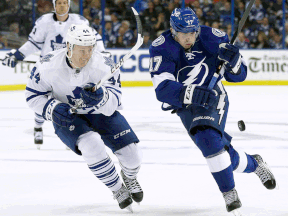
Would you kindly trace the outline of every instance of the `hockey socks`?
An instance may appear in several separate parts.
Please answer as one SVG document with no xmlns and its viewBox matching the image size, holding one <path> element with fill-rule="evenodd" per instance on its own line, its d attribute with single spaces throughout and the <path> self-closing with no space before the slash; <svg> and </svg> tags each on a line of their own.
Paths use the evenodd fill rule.
<svg viewBox="0 0 288 216">
<path fill-rule="evenodd" d="M 234 188 L 235 186 L 234 178 L 233 173 L 233 169 L 230 160 L 229 154 L 225 151 L 224 151 L 218 155 L 207 158 L 206 158 L 208 166 L 221 192 L 227 192 Z"/>
<path fill-rule="evenodd" d="M 41 128 L 43 125 L 45 120 L 44 119 L 42 116 L 36 113 L 35 114 L 35 128 Z"/>
<path fill-rule="evenodd" d="M 240 150 L 235 150 L 232 145 L 228 145 L 230 146 L 225 146 L 225 148 L 228 152 L 230 156 L 233 168 L 234 171 L 240 173 L 250 173 L 255 171 L 258 165 L 257 161 L 252 156 L 245 153 L 244 151 Z"/>
<path fill-rule="evenodd" d="M 108 157 L 96 163 L 87 166 L 89 167 L 89 168 L 96 177 L 108 187 L 111 191 L 115 191 L 119 190 L 122 186 L 122 182 L 120 180 L 115 168 L 114 164 L 110 158 L 109 155 Z"/>
<path fill-rule="evenodd" d="M 232 168 L 230 157 L 228 153 L 224 148 L 224 143 L 223 145 L 221 134 L 213 128 L 202 128 L 198 129 L 195 135 L 195 140 L 198 147 L 202 152 L 207 161 L 208 166 L 221 192 L 227 192 L 234 188 L 235 186 L 234 178 L 233 173 L 233 166 Z"/>
</svg>

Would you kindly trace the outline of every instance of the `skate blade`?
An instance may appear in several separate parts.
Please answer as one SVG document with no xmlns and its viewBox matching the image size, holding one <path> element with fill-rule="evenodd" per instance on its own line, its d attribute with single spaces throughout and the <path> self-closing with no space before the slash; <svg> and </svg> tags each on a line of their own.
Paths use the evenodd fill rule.
<svg viewBox="0 0 288 216">
<path fill-rule="evenodd" d="M 279 190 L 279 184 L 280 183 L 276 182 L 276 185 L 275 189 L 278 190 Z"/>
<path fill-rule="evenodd" d="M 132 204 L 131 204 L 125 208 L 127 210 L 132 213 L 133 213 Z"/>
<path fill-rule="evenodd" d="M 230 212 L 235 216 L 245 216 L 239 211 L 241 210 L 236 209 Z"/>
<path fill-rule="evenodd" d="M 276 182 L 276 186 L 274 189 L 277 190 L 279 190 L 279 185 L 278 181 L 276 181 L 276 178 L 274 172 L 272 172 L 272 170 L 269 165 L 265 162 L 268 168 L 271 172 L 273 175 Z"/>
<path fill-rule="evenodd" d="M 40 150 L 41 146 L 41 144 L 36 144 L 37 148 L 37 150 Z"/>
</svg>

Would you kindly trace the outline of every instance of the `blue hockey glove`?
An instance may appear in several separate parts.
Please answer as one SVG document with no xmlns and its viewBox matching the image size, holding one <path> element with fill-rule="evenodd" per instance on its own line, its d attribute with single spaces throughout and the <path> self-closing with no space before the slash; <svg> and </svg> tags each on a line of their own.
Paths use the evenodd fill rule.
<svg viewBox="0 0 288 216">
<path fill-rule="evenodd" d="M 21 61 L 25 58 L 24 54 L 23 54 L 18 50 L 12 49 L 11 52 L 7 53 L 5 56 L 5 57 L 2 62 L 2 65 L 6 66 L 7 65 L 9 67 L 13 68 L 17 65 L 17 61 Z"/>
<path fill-rule="evenodd" d="M 68 127 L 72 125 L 74 120 L 76 119 L 76 115 L 74 114 L 70 114 L 69 112 L 70 108 L 71 108 L 69 104 L 63 103 L 55 99 L 50 99 L 46 104 L 44 107 L 42 116 L 43 116 L 45 120 L 49 120 L 62 127 Z"/>
<path fill-rule="evenodd" d="M 105 105 L 109 98 L 109 94 L 106 88 L 102 86 L 94 92 L 92 92 L 93 87 L 95 87 L 95 84 L 93 83 L 89 83 L 85 85 L 80 93 L 81 97 L 83 101 L 86 105 L 88 107 L 95 107 L 98 109 L 104 105 Z"/>
<path fill-rule="evenodd" d="M 240 73 L 239 69 L 241 65 L 241 56 L 239 52 L 239 48 L 234 45 L 226 43 L 223 43 L 219 45 L 219 54 L 218 58 L 223 61 L 225 62 L 226 71 L 236 75 Z"/>
<path fill-rule="evenodd" d="M 210 90 L 205 87 L 201 86 L 197 86 L 197 84 L 191 84 L 189 85 L 182 90 L 185 90 L 181 92 L 184 92 L 181 94 L 185 96 L 183 98 L 183 102 L 185 105 L 189 105 L 202 106 L 206 108 L 213 106 L 217 103 L 217 94 L 214 90 Z"/>
</svg>

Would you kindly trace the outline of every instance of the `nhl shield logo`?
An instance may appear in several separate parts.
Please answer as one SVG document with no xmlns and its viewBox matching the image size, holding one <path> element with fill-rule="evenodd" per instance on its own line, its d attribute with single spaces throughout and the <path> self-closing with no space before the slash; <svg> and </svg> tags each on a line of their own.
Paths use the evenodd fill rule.
<svg viewBox="0 0 288 216">
<path fill-rule="evenodd" d="M 69 128 L 70 131 L 73 131 L 75 128 L 74 124 L 73 126 L 72 124 Z"/>
</svg>

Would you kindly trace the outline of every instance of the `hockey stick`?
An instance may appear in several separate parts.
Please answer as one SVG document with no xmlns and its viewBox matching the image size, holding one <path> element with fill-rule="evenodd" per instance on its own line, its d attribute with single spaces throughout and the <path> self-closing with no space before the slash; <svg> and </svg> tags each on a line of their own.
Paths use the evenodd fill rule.
<svg viewBox="0 0 288 216">
<path fill-rule="evenodd" d="M 247 8 L 246 9 L 239 23 L 238 27 L 231 40 L 230 43 L 233 44 L 235 43 L 236 39 L 241 31 L 245 23 L 253 5 L 255 1 L 256 0 L 250 0 L 250 1 Z M 214 74 L 208 86 L 208 89 L 211 90 L 214 86 L 219 76 L 223 76 L 225 70 L 224 63 L 224 62 L 220 64 L 217 70 Z"/>
<path fill-rule="evenodd" d="M 100 88 L 103 84 L 105 82 L 111 78 L 114 74 L 124 63 L 126 61 L 142 46 L 144 38 L 143 33 L 141 21 L 138 12 L 132 7 L 131 7 L 135 16 L 137 24 L 137 30 L 138 32 L 137 41 L 133 48 L 131 49 L 129 53 L 128 53 L 122 58 L 120 60 L 117 64 L 112 67 L 111 72 L 112 73 L 108 74 L 104 77 L 95 85 L 91 91 L 93 92 Z M 78 104 L 77 102 L 74 107 L 73 107 L 68 111 L 71 113 L 77 113 L 77 109 L 83 102 L 82 100 L 78 100 Z"/>
<path fill-rule="evenodd" d="M 21 61 L 17 61 L 19 62 L 28 63 L 35 64 L 37 62 L 35 61 L 28 61 L 25 60 Z M 4 61 L 4 59 L 0 59 L 0 61 Z"/>
</svg>

